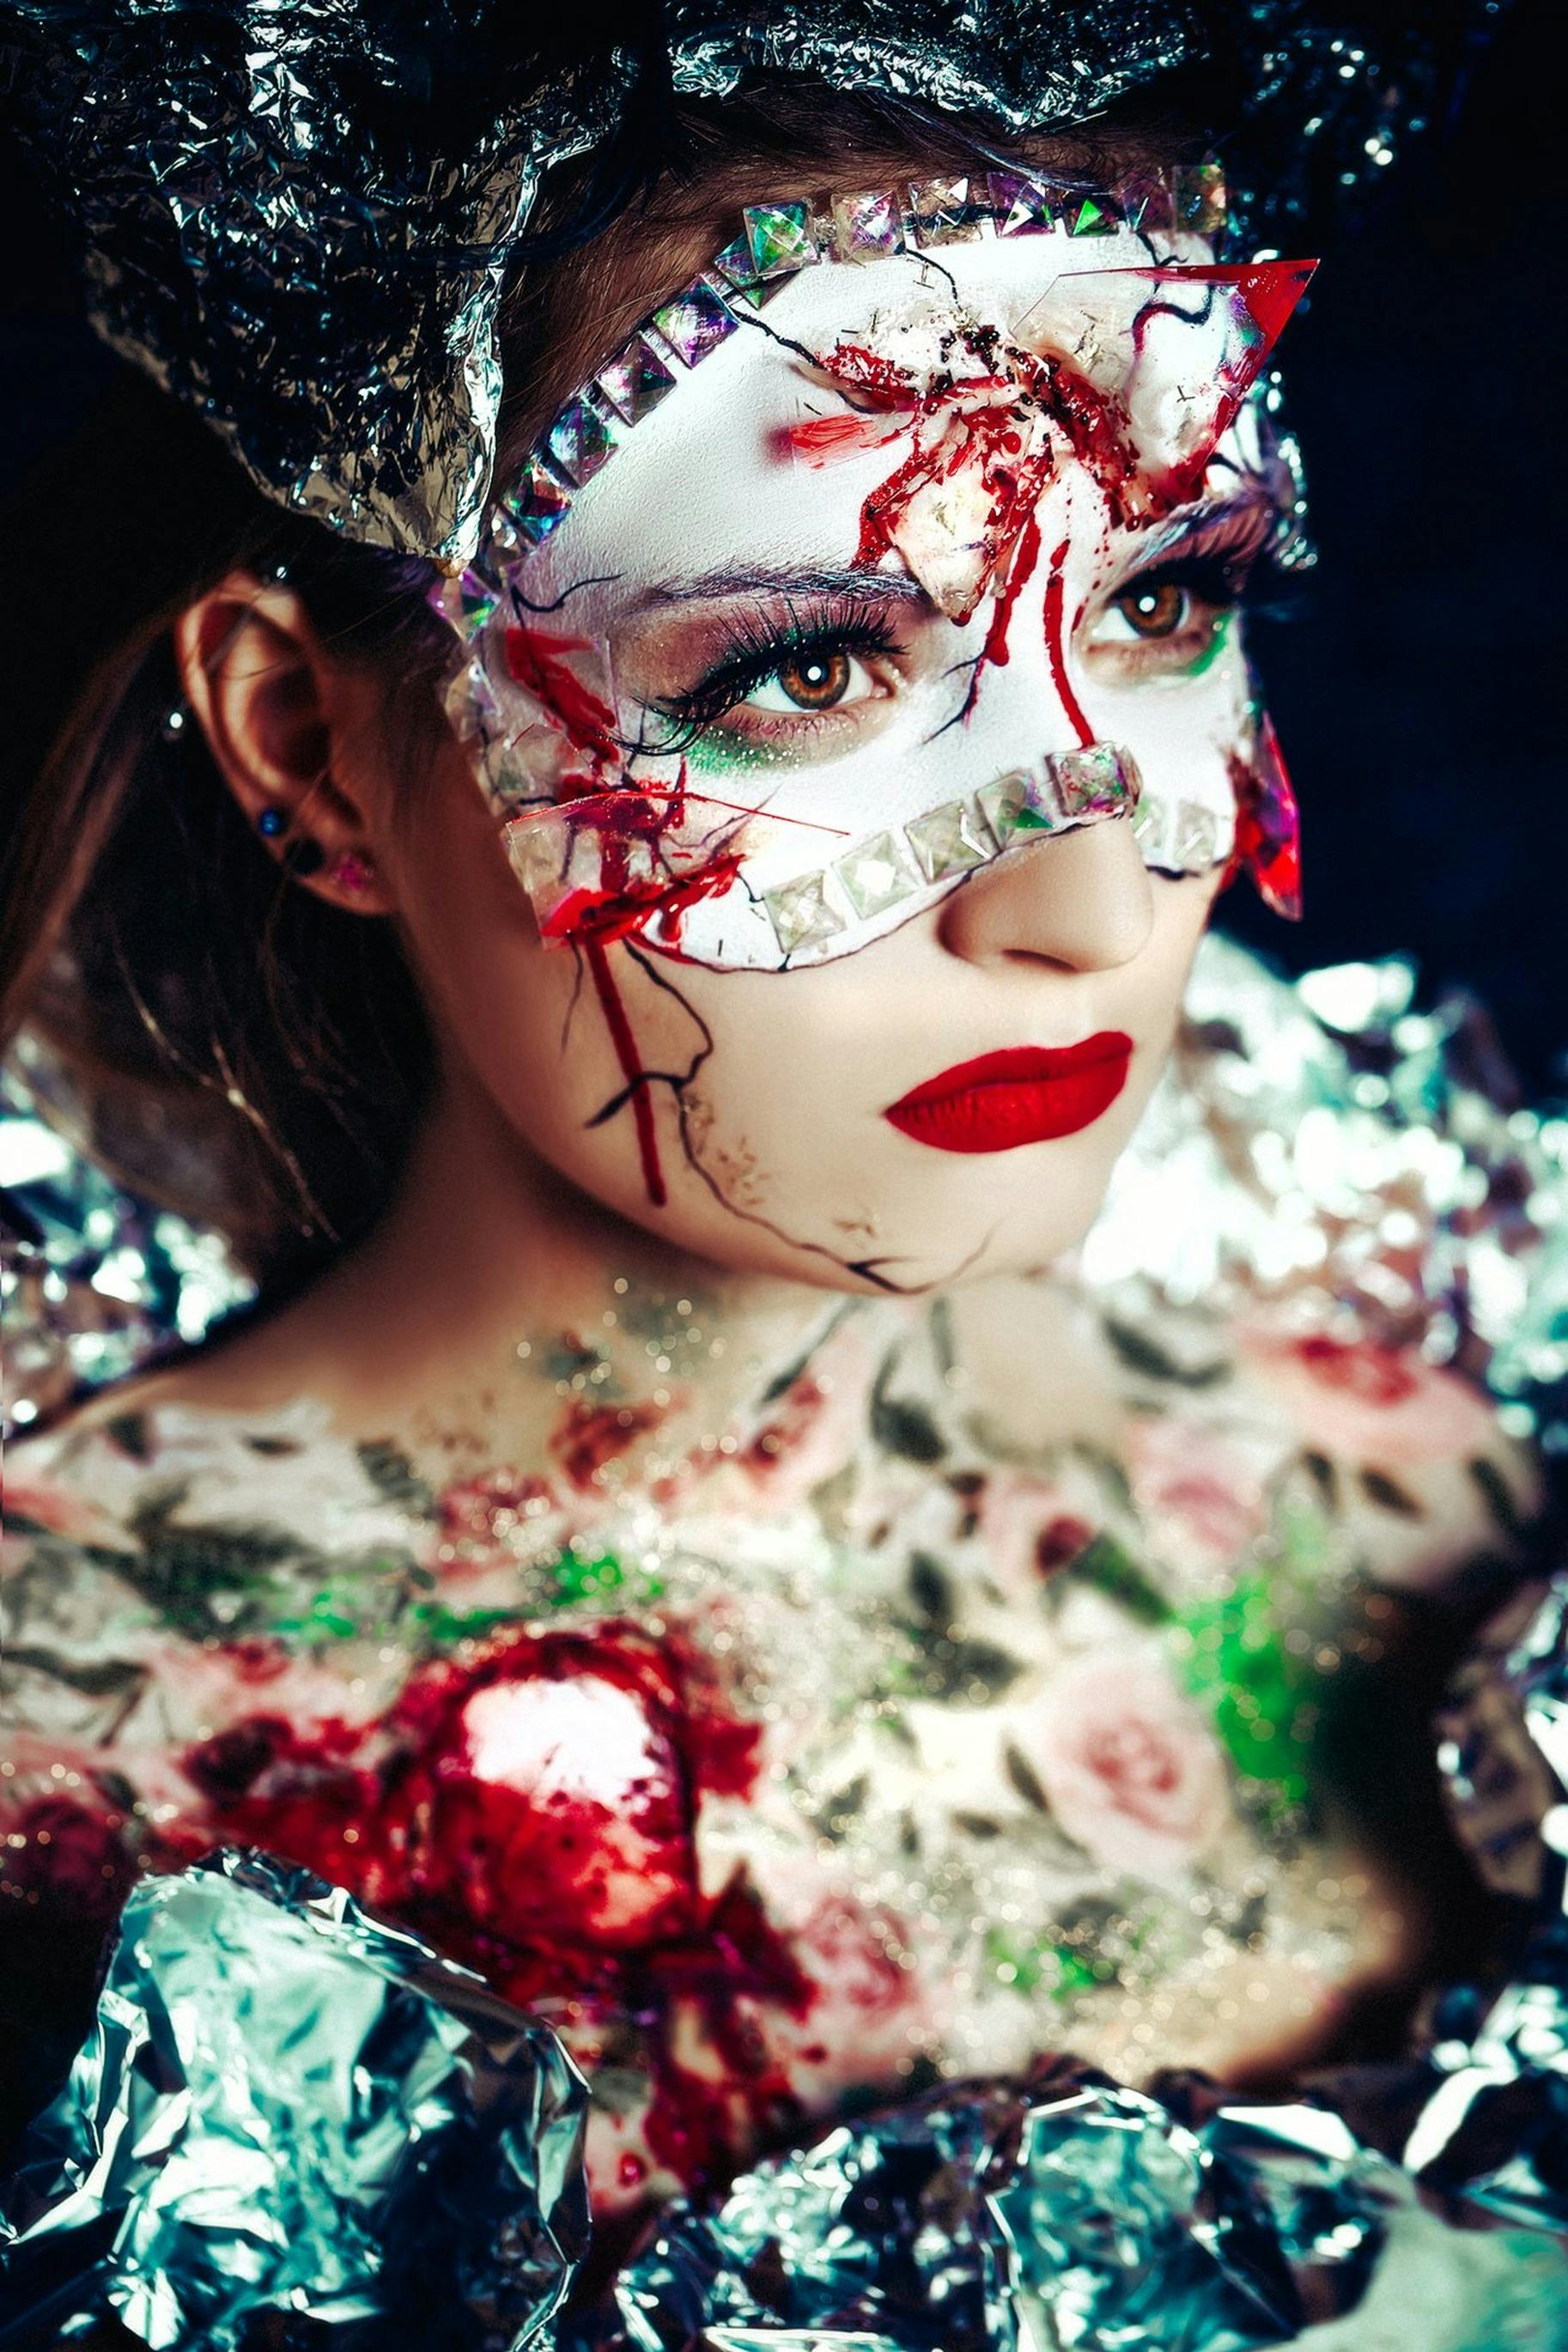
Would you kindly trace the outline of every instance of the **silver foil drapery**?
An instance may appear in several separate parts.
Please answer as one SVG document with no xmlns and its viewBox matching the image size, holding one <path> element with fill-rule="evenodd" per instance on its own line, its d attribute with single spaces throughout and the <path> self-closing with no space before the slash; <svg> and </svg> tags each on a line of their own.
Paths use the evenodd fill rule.
<svg viewBox="0 0 1568 2352">
<path fill-rule="evenodd" d="M 457 564 L 473 552 L 490 475 L 502 385 L 495 328 L 503 284 L 546 172 L 577 156 L 595 162 L 586 213 L 605 217 L 669 152 L 669 98 L 724 98 L 758 73 L 814 74 L 831 85 L 976 116 L 1004 134 L 1076 122 L 1169 68 L 1212 58 L 1237 95 L 1227 152 L 1256 231 L 1299 207 L 1310 189 L 1340 191 L 1387 165 L 1405 130 L 1418 127 L 1443 74 L 1433 42 L 1455 48 L 1470 10 L 1448 10 L 1440 27 L 1399 6 L 1322 16 L 1299 0 L 1101 1 L 1063 11 L 1037 0 L 985 0 L 959 11 L 929 0 L 861 0 L 770 11 L 697 0 L 607 10 L 577 38 L 518 29 L 517 13 L 492 0 L 387 5 L 384 0 L 234 0 L 199 11 L 150 0 L 0 0 L 0 90 L 80 240 L 90 316 L 109 342 L 210 420 L 264 491 L 361 541 Z"/>
<path fill-rule="evenodd" d="M 19 2169 L 0 2199 L 0 2345 L 13 2341 L 8 2325 L 111 2314 L 151 2347 L 238 2352 L 258 2314 L 287 2314 L 344 2328 L 379 2320 L 420 2347 L 510 2346 L 536 2335 L 557 2309 L 586 2243 L 587 2207 L 578 2153 L 586 2087 L 548 2028 L 527 2021 L 406 1933 L 374 1921 L 320 1880 L 258 1855 L 231 1851 L 182 1875 L 144 1883 L 129 1899 L 93 2029 L 59 2096 L 33 2126 Z"/>
</svg>

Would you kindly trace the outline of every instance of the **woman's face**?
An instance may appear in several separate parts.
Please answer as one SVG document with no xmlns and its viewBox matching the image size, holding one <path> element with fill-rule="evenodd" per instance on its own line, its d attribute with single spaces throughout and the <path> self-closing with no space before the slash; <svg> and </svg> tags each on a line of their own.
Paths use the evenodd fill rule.
<svg viewBox="0 0 1568 2352">
<path fill-rule="evenodd" d="M 1235 606 L 1242 575 L 1276 528 L 1278 492 L 1247 413 L 1182 474 L 1194 420 L 1214 425 L 1227 363 L 1196 316 L 1211 291 L 1174 289 L 1151 332 L 1148 248 L 1126 232 L 1081 247 L 1054 235 L 805 270 L 667 393 L 515 576 L 523 598 L 490 625 L 540 729 L 516 727 L 502 818 L 537 801 L 629 785 L 699 878 L 650 921 L 606 920 L 604 894 L 580 920 L 567 893 L 524 889 L 528 858 L 508 850 L 462 751 L 377 846 L 441 1028 L 520 1137 L 587 1194 L 709 1259 L 847 1286 L 909 1289 L 1047 1263 L 1082 1235 L 1159 1073 L 1220 872 L 1254 720 Z M 985 788 L 1095 741 L 1130 752 L 1152 798 L 1207 827 L 1215 863 L 1186 876 L 1151 870 L 1127 816 L 1001 842 L 984 832 Z M 1137 466 L 1050 421 L 1031 353 L 1067 352 L 1089 382 L 1136 351 Z M 921 444 L 909 403 L 959 378 L 960 391 L 925 403 Z"/>
</svg>

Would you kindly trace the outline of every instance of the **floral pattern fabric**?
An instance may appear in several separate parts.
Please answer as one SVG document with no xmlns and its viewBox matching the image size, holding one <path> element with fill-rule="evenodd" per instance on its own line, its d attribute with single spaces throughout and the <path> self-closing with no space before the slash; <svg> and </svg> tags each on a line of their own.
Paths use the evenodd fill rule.
<svg viewBox="0 0 1568 2352">
<path fill-rule="evenodd" d="M 635 1502 L 602 1471 L 637 1442 L 637 1415 L 578 1381 L 544 1466 L 496 1465 L 447 1486 L 396 1445 L 347 1444 L 309 1400 L 261 1420 L 169 1404 L 68 1426 L 14 1449 L 4 1562 L 0 1885 L 10 1899 L 108 1919 L 137 1869 L 174 1867 L 216 1843 L 254 1843 L 347 1885 L 555 2023 L 593 2084 L 589 2174 L 601 2212 L 711 2178 L 855 2102 L 952 2075 L 1010 2072 L 1068 2047 L 1131 2079 L 1309 2030 L 1356 1982 L 1390 1967 L 1374 1836 L 1359 1827 L 1355 1756 L 1396 1702 L 1413 1633 L 1470 1622 L 1521 1576 L 1533 1475 L 1481 1389 L 1417 1337 L 1300 1286 L 1156 1281 L 1114 1235 L 1036 1290 L 1091 1369 L 1097 1407 L 1069 1432 L 1019 1431 L 971 1402 L 950 1308 L 888 1334 L 849 1307 L 795 1375 L 651 1501 Z M 1365 1747 L 1370 1774 L 1391 1769 L 1382 1735 Z"/>
</svg>

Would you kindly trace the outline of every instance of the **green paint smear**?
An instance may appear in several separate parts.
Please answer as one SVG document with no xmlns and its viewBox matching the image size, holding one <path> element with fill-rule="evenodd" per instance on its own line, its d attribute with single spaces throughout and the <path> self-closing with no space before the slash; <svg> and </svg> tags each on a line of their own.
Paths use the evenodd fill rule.
<svg viewBox="0 0 1568 2352">
<path fill-rule="evenodd" d="M 1207 647 L 1188 666 L 1185 675 L 1190 677 L 1201 677 L 1210 669 L 1228 645 L 1234 613 L 1226 613 L 1219 620 Z"/>
<path fill-rule="evenodd" d="M 1117 1981 L 1117 1966 L 1106 1957 L 1089 1958 L 1070 1945 L 1047 1941 L 1026 1945 L 1016 1943 L 1000 1928 L 990 1929 L 983 1946 L 987 1958 L 1003 1981 L 1021 1997 L 1027 1998 L 1042 1990 L 1050 1998 L 1064 2003 Z"/>
<path fill-rule="evenodd" d="M 1184 1686 L 1208 1715 L 1237 1769 L 1262 1788 L 1265 1811 L 1276 1814 L 1305 1803 L 1308 1792 L 1303 1753 L 1309 1733 L 1302 1717 L 1315 1682 L 1309 1661 L 1285 1649 L 1276 1605 L 1276 1573 L 1258 1570 L 1240 1580 L 1225 1594 L 1194 1603 L 1175 1627 L 1173 1644 Z"/>
</svg>

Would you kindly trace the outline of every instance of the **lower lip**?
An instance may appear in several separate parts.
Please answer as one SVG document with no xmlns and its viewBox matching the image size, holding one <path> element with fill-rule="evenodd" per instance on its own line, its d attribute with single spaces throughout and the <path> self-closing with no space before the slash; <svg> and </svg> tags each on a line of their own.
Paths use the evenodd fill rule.
<svg viewBox="0 0 1568 2352">
<path fill-rule="evenodd" d="M 1058 1051 L 1022 1048 L 990 1055 L 954 1068 L 910 1092 L 883 1113 L 891 1125 L 912 1139 L 943 1151 L 972 1154 L 998 1152 L 1076 1133 L 1098 1120 L 1124 1089 L 1133 1042 L 1123 1034 L 1106 1032 Z"/>
</svg>

